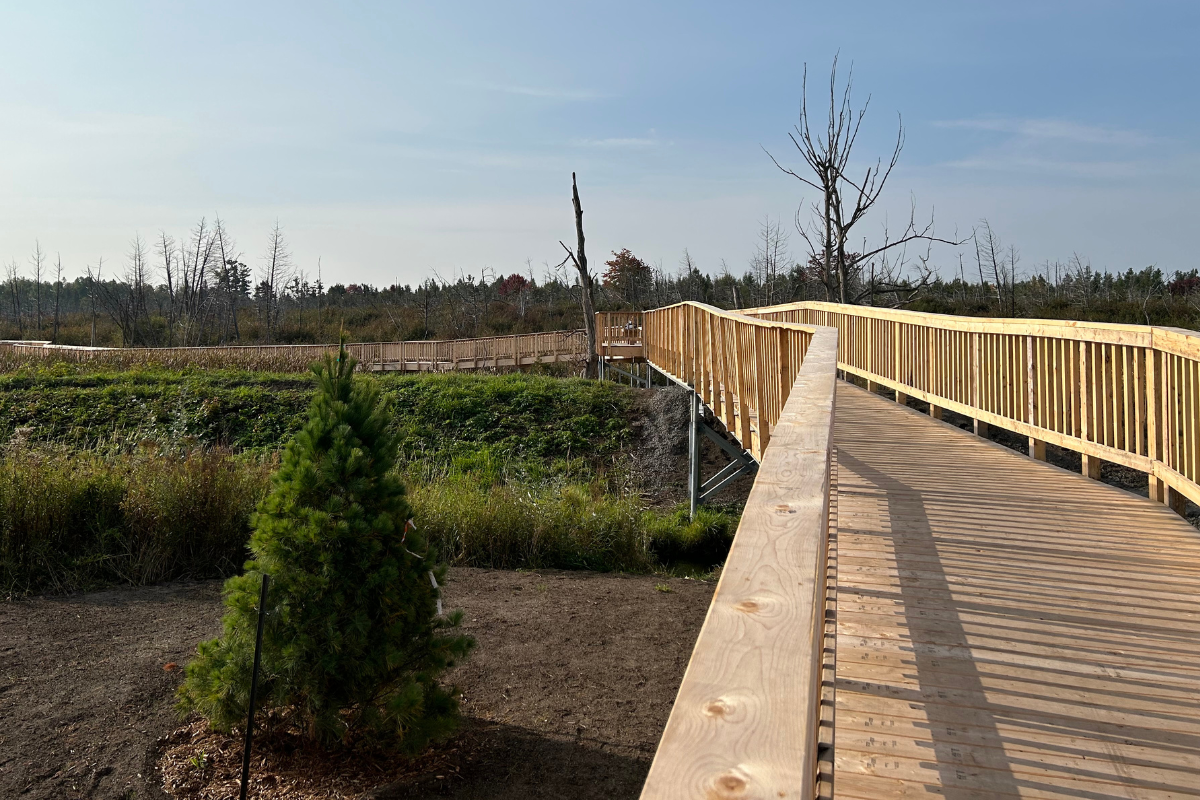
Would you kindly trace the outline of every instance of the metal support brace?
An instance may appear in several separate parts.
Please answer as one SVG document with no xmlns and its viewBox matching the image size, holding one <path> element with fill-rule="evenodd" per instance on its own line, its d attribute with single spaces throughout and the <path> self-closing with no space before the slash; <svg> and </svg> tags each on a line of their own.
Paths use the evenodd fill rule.
<svg viewBox="0 0 1200 800">
<path fill-rule="evenodd" d="M 759 465 L 748 452 L 733 445 L 705 422 L 701 412 L 702 406 L 698 394 L 691 393 L 691 423 L 689 433 L 689 516 L 694 519 L 697 506 L 743 475 L 755 475 Z M 720 447 L 731 458 L 731 462 L 702 484 L 701 475 L 700 436 L 701 432 Z"/>
<path fill-rule="evenodd" d="M 648 389 L 648 384 L 647 380 L 641 376 L 611 364 L 607 364 L 602 359 L 600 364 L 606 364 L 602 370 L 601 374 L 602 378 L 606 373 L 610 371 L 629 378 L 631 386 L 635 384 L 639 386 L 646 386 Z"/>
</svg>

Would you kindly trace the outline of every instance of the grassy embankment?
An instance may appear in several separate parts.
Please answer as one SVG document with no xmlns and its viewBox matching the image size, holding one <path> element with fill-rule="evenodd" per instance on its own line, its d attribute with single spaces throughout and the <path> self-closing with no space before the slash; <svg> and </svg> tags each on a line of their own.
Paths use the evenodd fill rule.
<svg viewBox="0 0 1200 800">
<path fill-rule="evenodd" d="M 306 377 L 233 372 L 165 371 L 94 372 L 73 365 L 59 364 L 0 376 L 0 544 L 0 596 L 230 574 L 242 566 L 251 512 L 267 490 L 279 449 L 304 421 L 312 385 Z M 393 402 L 415 518 L 443 558 L 454 564 L 514 568 L 558 567 L 634 571 L 706 571 L 723 558 L 737 521 L 726 513 L 704 512 L 692 523 L 681 512 L 654 510 L 642 499 L 628 453 L 635 443 L 633 391 L 615 384 L 527 375 L 491 376 L 441 375 L 380 377 Z"/>
</svg>

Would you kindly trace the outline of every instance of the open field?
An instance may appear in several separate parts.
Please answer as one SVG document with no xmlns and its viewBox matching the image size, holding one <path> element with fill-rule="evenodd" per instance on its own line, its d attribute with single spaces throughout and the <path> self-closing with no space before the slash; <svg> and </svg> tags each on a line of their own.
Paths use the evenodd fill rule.
<svg viewBox="0 0 1200 800">
<path fill-rule="evenodd" d="M 447 678 L 464 689 L 464 727 L 457 741 L 440 750 L 454 755 L 429 763 L 442 771 L 413 775 L 381 796 L 487 798 L 563 797 L 580 798 L 635 797 L 640 788 L 712 592 L 713 584 L 692 580 L 559 571 L 526 572 L 452 568 L 445 598 L 448 607 L 466 611 L 465 630 L 479 640 L 475 654 Z M 7 722 L 0 736 L 0 796 L 47 800 L 65 798 L 162 798 L 157 763 L 163 738 L 181 725 L 172 710 L 172 693 L 182 674 L 164 666 L 187 661 L 199 640 L 217 634 L 221 610 L 218 581 L 111 590 L 63 598 L 37 598 L 0 605 L 0 716 Z M 234 769 L 241 747 L 233 755 L 218 768 Z"/>
</svg>

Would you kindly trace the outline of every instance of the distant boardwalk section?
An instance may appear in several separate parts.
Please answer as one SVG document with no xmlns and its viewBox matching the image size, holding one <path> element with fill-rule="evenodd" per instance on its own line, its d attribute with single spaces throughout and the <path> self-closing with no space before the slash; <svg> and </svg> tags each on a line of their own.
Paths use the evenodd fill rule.
<svg viewBox="0 0 1200 800">
<path fill-rule="evenodd" d="M 451 340 L 430 340 L 347 344 L 347 349 L 360 363 L 360 369 L 371 371 L 431 372 L 510 369 L 542 364 L 584 364 L 588 350 L 585 331 L 577 330 Z M 150 365 L 172 368 L 193 367 L 242 369 L 279 372 L 302 372 L 325 355 L 337 352 L 337 345 L 270 345 L 148 348 L 110 348 L 55 345 L 44 341 L 10 341 L 0 341 L 0 356 L 16 361 L 35 360 L 102 363 L 116 368 Z"/>
</svg>

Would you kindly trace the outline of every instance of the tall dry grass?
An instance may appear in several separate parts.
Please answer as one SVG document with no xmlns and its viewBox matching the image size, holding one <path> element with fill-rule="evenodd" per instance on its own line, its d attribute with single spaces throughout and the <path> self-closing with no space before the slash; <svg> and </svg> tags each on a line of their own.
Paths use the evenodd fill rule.
<svg viewBox="0 0 1200 800">
<path fill-rule="evenodd" d="M 137 585 L 184 577 L 212 577 L 234 573 L 243 565 L 250 515 L 265 491 L 270 468 L 267 462 L 239 459 L 219 451 L 196 451 L 182 454 L 140 453 L 105 458 L 85 453 L 9 448 L 0 459 L 0 596 L 14 596 L 36 591 L 71 591 L 116 583 Z"/>
</svg>

